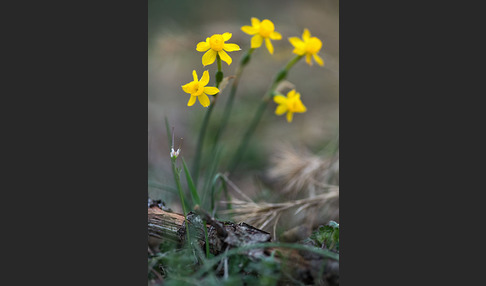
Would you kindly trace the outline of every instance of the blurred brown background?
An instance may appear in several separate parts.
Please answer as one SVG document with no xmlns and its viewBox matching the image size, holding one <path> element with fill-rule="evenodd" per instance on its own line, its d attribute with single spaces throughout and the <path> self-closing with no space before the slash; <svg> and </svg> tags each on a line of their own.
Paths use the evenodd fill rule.
<svg viewBox="0 0 486 286">
<path fill-rule="evenodd" d="M 263 45 L 253 53 L 252 60 L 243 73 L 228 126 L 220 141 L 224 144 L 223 165 L 241 140 L 242 133 L 253 114 L 274 75 L 292 56 L 293 47 L 286 38 L 294 36 L 301 37 L 304 28 L 308 28 L 312 35 L 322 40 L 323 46 L 319 54 L 324 60 L 325 66 L 321 67 L 314 62 L 313 66 L 307 65 L 303 59 L 293 67 L 288 75 L 287 80 L 294 84 L 308 110 L 305 114 L 294 114 L 294 120 L 289 125 L 283 116 L 274 115 L 276 104 L 271 103 L 260 123 L 237 173 L 232 176 L 233 181 L 243 190 L 251 194 L 266 191 L 255 175 L 265 173 L 278 146 L 286 144 L 315 153 L 321 152 L 329 142 L 337 138 L 339 131 L 339 0 L 305 1 L 228 1 L 150 0 L 148 14 L 148 161 L 149 196 L 155 199 L 162 199 L 173 209 L 178 209 L 178 199 L 169 190 L 174 185 L 170 165 L 164 117 L 168 118 L 170 125 L 175 127 L 176 148 L 183 137 L 181 153 L 188 165 L 192 166 L 198 133 L 205 110 L 198 102 L 192 107 L 186 106 L 190 96 L 182 91 L 181 85 L 192 81 L 192 70 L 196 70 L 200 78 L 204 70 L 209 70 L 211 79 L 209 86 L 214 85 L 215 64 L 203 68 L 201 61 L 202 53 L 196 51 L 196 44 L 213 34 L 228 32 L 234 34 L 229 42 L 238 44 L 243 51 L 229 53 L 233 60 L 232 66 L 222 63 L 224 76 L 233 75 L 244 52 L 249 49 L 251 37 L 240 30 L 241 26 L 250 24 L 251 17 L 271 20 L 284 39 L 272 42 L 276 51 L 272 57 Z M 229 92 L 228 87 L 220 96 L 213 112 L 207 136 L 211 136 L 221 115 Z"/>
</svg>

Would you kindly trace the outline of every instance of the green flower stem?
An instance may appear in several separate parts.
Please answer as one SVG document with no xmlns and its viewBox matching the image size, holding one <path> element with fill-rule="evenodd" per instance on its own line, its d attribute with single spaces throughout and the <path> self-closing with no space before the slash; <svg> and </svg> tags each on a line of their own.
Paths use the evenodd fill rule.
<svg viewBox="0 0 486 286">
<path fill-rule="evenodd" d="M 275 89 L 279 83 L 287 77 L 288 72 L 303 56 L 298 55 L 289 61 L 284 68 L 277 73 L 274 78 L 270 87 L 264 95 L 260 104 L 258 107 L 256 112 L 244 135 L 242 140 L 234 156 L 229 169 L 231 175 L 234 172 L 239 163 L 256 128 L 271 98 L 273 98 L 274 93 Z"/>
<path fill-rule="evenodd" d="M 209 119 L 211 115 L 213 109 L 214 103 L 209 106 L 204 118 L 203 121 L 199 134 L 197 143 L 194 161 L 191 173 L 193 174 L 193 178 L 195 186 L 197 187 L 198 183 L 199 169 L 200 161 L 202 150 L 202 143 L 204 140 L 206 129 L 208 125 Z"/>
<path fill-rule="evenodd" d="M 303 56 L 304 55 L 298 55 L 296 56 L 288 62 L 286 66 L 285 65 L 285 70 L 289 71 L 291 67 L 300 60 Z"/>
<path fill-rule="evenodd" d="M 187 219 L 187 215 L 188 211 L 187 212 L 187 207 L 184 200 L 184 196 L 180 180 L 180 172 L 177 170 L 176 165 L 176 158 L 171 158 L 171 162 L 173 174 L 179 194 L 183 211 L 185 219 L 186 229 L 188 240 L 188 242 L 190 238 L 189 233 L 189 228 Z"/>
<path fill-rule="evenodd" d="M 216 74 L 216 86 L 218 89 L 220 82 L 221 84 L 222 78 L 222 72 L 221 59 L 218 53 L 217 58 L 217 62 L 218 72 Z"/>
<path fill-rule="evenodd" d="M 208 108 L 206 113 L 200 130 L 196 147 L 195 157 L 192 169 L 193 178 L 195 186 L 197 187 L 199 174 L 200 164 L 205 135 L 208 125 L 210 117 L 216 103 L 219 93 L 214 95 L 214 99 L 212 103 Z M 216 87 L 218 88 L 222 80 L 223 76 L 222 68 L 221 63 L 221 59 L 219 55 L 217 55 L 217 62 L 218 70 L 215 77 L 216 81 Z"/>
<path fill-rule="evenodd" d="M 213 154 L 216 147 L 220 137 L 224 130 L 228 121 L 231 110 L 233 105 L 234 99 L 241 75 L 245 66 L 248 64 L 251 58 L 251 55 L 255 49 L 251 48 L 242 56 L 241 61 L 232 84 L 229 96 L 225 106 L 224 112 L 221 120 L 220 125 L 215 135 L 213 143 Z"/>
</svg>

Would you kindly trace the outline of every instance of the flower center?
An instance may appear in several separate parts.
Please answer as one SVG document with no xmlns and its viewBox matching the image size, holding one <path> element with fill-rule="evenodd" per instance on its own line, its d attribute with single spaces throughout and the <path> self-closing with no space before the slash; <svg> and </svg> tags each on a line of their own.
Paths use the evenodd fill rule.
<svg viewBox="0 0 486 286">
<path fill-rule="evenodd" d="M 303 112 L 303 106 L 299 98 L 292 98 L 287 101 L 287 107 L 290 112 Z"/>
<path fill-rule="evenodd" d="M 269 37 L 272 32 L 274 32 L 274 24 L 269 20 L 266 19 L 262 21 L 259 28 L 259 33 L 262 37 L 266 38 Z"/>
<path fill-rule="evenodd" d="M 221 51 L 223 48 L 224 43 L 224 39 L 223 39 L 222 35 L 216 34 L 212 36 L 211 35 L 209 42 L 212 50 L 217 51 Z"/>
<path fill-rule="evenodd" d="M 297 111 L 298 107 L 298 103 L 297 100 L 293 99 L 289 99 L 287 103 L 287 108 L 288 106 L 289 111 L 293 112 Z"/>
<path fill-rule="evenodd" d="M 306 44 L 306 51 L 309 53 L 313 54 L 318 53 L 322 46 L 322 42 L 317 38 L 315 37 L 311 37 Z"/>
<path fill-rule="evenodd" d="M 191 95 L 193 95 L 197 96 L 201 94 L 202 94 L 203 90 L 204 90 L 204 86 L 202 86 L 197 82 L 194 81 L 189 85 L 188 89 Z"/>
</svg>

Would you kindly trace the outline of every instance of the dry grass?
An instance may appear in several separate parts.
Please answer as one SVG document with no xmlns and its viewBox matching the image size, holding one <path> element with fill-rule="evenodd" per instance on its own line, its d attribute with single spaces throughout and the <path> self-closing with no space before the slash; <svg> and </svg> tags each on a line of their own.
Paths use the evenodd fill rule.
<svg viewBox="0 0 486 286">
<path fill-rule="evenodd" d="M 273 183 L 273 189 L 278 190 L 287 201 L 281 202 L 255 202 L 233 185 L 232 188 L 244 198 L 242 199 L 233 199 L 227 203 L 232 203 L 233 209 L 222 211 L 221 214 L 230 214 L 235 221 L 245 222 L 261 229 L 273 232 L 273 237 L 277 240 L 277 227 L 280 221 L 286 230 L 297 227 L 299 233 L 298 237 L 307 237 L 311 230 L 320 224 L 324 224 L 331 220 L 339 221 L 339 186 L 330 183 L 339 181 L 339 152 L 329 158 L 313 155 L 308 152 L 300 152 L 288 147 L 281 147 L 272 161 L 274 166 L 269 170 L 268 175 Z"/>
<path fill-rule="evenodd" d="M 292 214 L 295 216 L 304 211 L 306 218 L 309 211 L 331 207 L 339 197 L 339 189 L 337 186 L 336 189 L 331 190 L 328 192 L 314 197 L 298 200 L 281 203 L 265 203 L 267 202 L 256 203 L 252 201 L 246 201 L 234 199 L 231 202 L 234 208 L 230 210 L 222 211 L 224 213 L 233 215 L 233 220 L 241 222 L 245 222 L 258 228 L 263 229 L 273 228 L 273 232 L 274 238 L 277 238 L 276 229 L 279 220 L 284 213 L 292 209 L 297 209 Z"/>
<path fill-rule="evenodd" d="M 274 189 L 291 199 L 316 196 L 319 190 L 325 190 L 339 184 L 339 152 L 337 151 L 335 155 L 328 158 L 312 154 L 305 150 L 298 151 L 291 147 L 284 145 L 279 147 L 277 151 L 270 161 L 272 166 L 267 175 L 274 185 Z"/>
</svg>

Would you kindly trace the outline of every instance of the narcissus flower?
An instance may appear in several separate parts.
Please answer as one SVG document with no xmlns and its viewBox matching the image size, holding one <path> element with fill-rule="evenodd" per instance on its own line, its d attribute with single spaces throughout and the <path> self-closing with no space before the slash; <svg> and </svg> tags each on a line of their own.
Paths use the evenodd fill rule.
<svg viewBox="0 0 486 286">
<path fill-rule="evenodd" d="M 274 25 L 270 20 L 266 19 L 260 22 L 260 20 L 252 16 L 251 21 L 252 26 L 244 26 L 240 29 L 244 32 L 250 35 L 254 35 L 251 40 L 251 48 L 259 48 L 262 44 L 264 39 L 266 46 L 271 55 L 274 51 L 274 49 L 270 39 L 275 40 L 281 40 L 282 37 L 280 33 L 276 32 Z"/>
<path fill-rule="evenodd" d="M 321 40 L 315 37 L 311 37 L 311 35 L 308 29 L 304 29 L 302 37 L 302 41 L 299 37 L 290 37 L 289 40 L 294 47 L 293 53 L 300 55 L 306 55 L 306 62 L 310 65 L 312 65 L 311 57 L 313 57 L 316 62 L 323 67 L 324 63 L 321 57 L 316 54 L 321 50 L 322 44 Z"/>
<path fill-rule="evenodd" d="M 195 70 L 193 70 L 193 81 L 187 84 L 182 86 L 183 91 L 190 94 L 191 96 L 187 106 L 193 106 L 197 97 L 202 106 L 206 107 L 210 105 L 210 101 L 207 95 L 213 95 L 219 93 L 219 89 L 215 87 L 209 87 L 205 86 L 209 83 L 209 75 L 208 71 L 204 71 L 202 77 L 198 82 L 197 74 Z"/>
<path fill-rule="evenodd" d="M 287 113 L 286 117 L 288 122 L 291 122 L 293 117 L 293 113 L 303 113 L 307 111 L 306 107 L 303 104 L 300 98 L 300 93 L 298 93 L 294 90 L 291 90 L 286 97 L 282 95 L 278 95 L 274 96 L 274 100 L 278 105 L 275 112 L 276 115 L 281 115 Z"/>
<path fill-rule="evenodd" d="M 226 52 L 238 51 L 242 49 L 236 44 L 226 43 L 224 42 L 227 41 L 232 37 L 232 33 L 226 33 L 222 34 L 214 34 L 213 36 L 206 38 L 206 42 L 199 42 L 197 45 L 196 50 L 200 52 L 206 52 L 202 58 L 202 63 L 204 66 L 212 64 L 215 60 L 218 54 L 223 61 L 225 61 L 229 66 L 232 62 L 232 60 Z"/>
</svg>

